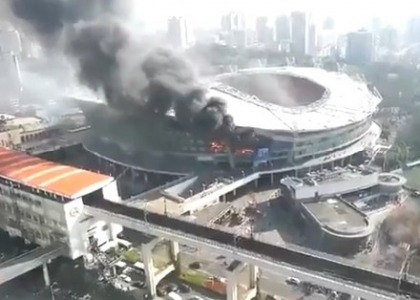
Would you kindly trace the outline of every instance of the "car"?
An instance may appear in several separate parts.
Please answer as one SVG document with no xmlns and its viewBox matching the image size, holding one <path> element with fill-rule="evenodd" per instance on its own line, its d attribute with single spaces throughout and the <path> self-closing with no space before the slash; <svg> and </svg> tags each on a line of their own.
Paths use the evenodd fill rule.
<svg viewBox="0 0 420 300">
<path fill-rule="evenodd" d="M 191 287 L 184 283 L 180 284 L 178 290 L 180 291 L 178 292 L 185 293 L 189 293 L 191 291 Z"/>
<path fill-rule="evenodd" d="M 178 285 L 174 283 L 168 283 L 166 286 L 168 292 L 177 292 L 179 289 Z"/>
<path fill-rule="evenodd" d="M 124 282 L 128 283 L 132 282 L 132 281 L 131 277 L 128 276 L 124 274 L 122 274 L 119 276 Z"/>
<path fill-rule="evenodd" d="M 187 299 L 190 300 L 202 300 L 204 299 L 198 296 L 194 296 L 190 298 Z"/>
<path fill-rule="evenodd" d="M 286 279 L 286 283 L 290 285 L 294 285 L 296 286 L 300 284 L 300 280 L 296 278 L 292 277 L 290 277 Z"/>
<path fill-rule="evenodd" d="M 135 281 L 130 284 L 134 287 L 141 289 L 145 287 L 145 282 L 141 281 Z"/>
<path fill-rule="evenodd" d="M 189 267 L 191 269 L 200 269 L 202 265 L 200 262 L 194 262 L 190 264 Z"/>
<path fill-rule="evenodd" d="M 167 295 L 168 294 L 167 287 L 166 285 L 160 284 L 162 285 L 158 285 L 156 289 L 157 294 L 159 297 L 163 297 Z"/>
</svg>

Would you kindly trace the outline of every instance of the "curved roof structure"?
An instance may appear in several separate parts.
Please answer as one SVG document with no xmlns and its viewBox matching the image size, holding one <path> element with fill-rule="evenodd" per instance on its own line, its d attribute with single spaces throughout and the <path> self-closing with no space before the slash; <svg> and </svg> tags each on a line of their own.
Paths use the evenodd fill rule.
<svg viewBox="0 0 420 300">
<path fill-rule="evenodd" d="M 227 103 L 227 112 L 233 116 L 236 126 L 257 128 L 268 130 L 303 132 L 314 132 L 338 128 L 362 121 L 374 113 L 381 99 L 370 91 L 364 82 L 357 81 L 342 73 L 330 72 L 317 68 L 281 67 L 283 68 L 263 68 L 242 70 L 237 73 L 222 74 L 215 78 L 216 82 L 210 83 L 208 97 L 215 96 L 223 98 Z M 239 74 L 270 74 L 304 78 L 324 87 L 325 91 L 324 95 L 318 100 L 306 105 L 287 107 L 266 102 L 252 95 L 246 94 L 232 87 L 216 81 L 221 81 L 227 77 Z"/>
<path fill-rule="evenodd" d="M 80 197 L 105 186 L 114 180 L 112 177 L 65 165 L 58 164 L 16 151 L 6 148 L 0 147 L 0 177 L 29 187 L 72 199 Z"/>
</svg>

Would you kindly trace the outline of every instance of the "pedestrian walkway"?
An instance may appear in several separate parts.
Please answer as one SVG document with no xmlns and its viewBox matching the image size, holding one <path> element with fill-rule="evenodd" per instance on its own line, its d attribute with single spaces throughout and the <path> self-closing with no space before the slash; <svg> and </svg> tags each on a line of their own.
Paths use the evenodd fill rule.
<svg viewBox="0 0 420 300">
<path fill-rule="evenodd" d="M 2 284 L 13 279 L 34 269 L 42 265 L 47 264 L 51 260 L 63 255 L 66 247 L 62 244 L 57 242 L 44 248 L 40 247 L 16 257 L 8 260 L 0 264 L 0 284 Z"/>
</svg>

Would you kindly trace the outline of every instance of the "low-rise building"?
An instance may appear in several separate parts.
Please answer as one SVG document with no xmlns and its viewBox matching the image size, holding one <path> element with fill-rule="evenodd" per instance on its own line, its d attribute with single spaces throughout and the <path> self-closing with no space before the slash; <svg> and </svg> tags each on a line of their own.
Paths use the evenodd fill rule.
<svg viewBox="0 0 420 300">
<path fill-rule="evenodd" d="M 21 149 L 22 144 L 40 141 L 51 136 L 55 132 L 55 128 L 47 122 L 41 118 L 35 117 L 16 117 L 8 115 L 0 115 L 1 124 L 0 125 L 0 145 L 17 149 Z"/>
<path fill-rule="evenodd" d="M 74 259 L 85 254 L 89 243 L 94 239 L 99 245 L 105 243 L 114 238 L 122 229 L 120 225 L 108 224 L 85 215 L 83 200 L 95 197 L 112 201 L 120 201 L 116 183 L 112 177 L 64 165 L 61 165 L 6 148 L 0 146 L 0 228 L 13 236 L 22 237 L 25 241 L 45 246 L 57 240 L 67 245 L 69 250 L 68 256 Z"/>
<path fill-rule="evenodd" d="M 405 178 L 395 174 L 383 173 L 367 166 L 361 166 L 357 167 L 350 165 L 346 167 L 336 167 L 332 170 L 322 170 L 310 172 L 303 178 L 287 177 L 281 180 L 282 199 L 300 216 L 306 229 L 310 230 L 312 235 L 318 240 L 323 249 L 335 252 L 355 252 L 363 246 L 375 229 L 375 225 L 370 220 L 369 215 L 391 203 L 399 203 L 403 192 L 402 188 L 405 183 Z M 314 230 L 318 234 L 313 234 Z"/>
</svg>

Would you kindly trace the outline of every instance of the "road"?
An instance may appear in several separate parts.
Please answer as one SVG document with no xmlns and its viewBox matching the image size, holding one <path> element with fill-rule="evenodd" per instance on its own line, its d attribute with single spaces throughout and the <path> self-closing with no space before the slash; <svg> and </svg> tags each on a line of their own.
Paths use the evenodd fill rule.
<svg viewBox="0 0 420 300">
<path fill-rule="evenodd" d="M 287 276 L 284 275 L 271 273 L 262 269 L 259 281 L 259 287 L 262 292 L 272 295 L 276 295 L 286 299 L 295 299 L 303 295 L 295 288 L 285 283 Z M 224 259 L 217 259 L 208 253 L 202 253 L 198 252 L 194 254 L 185 252 L 180 255 L 181 263 L 181 268 L 188 268 L 189 264 L 198 261 L 200 261 L 202 265 L 201 270 L 213 276 L 224 278 L 226 278 L 226 268 L 231 262 Z M 248 272 L 248 268 L 245 268 L 240 274 L 238 279 L 240 286 L 248 286 L 249 281 Z M 201 259 L 207 256 L 207 260 Z"/>
</svg>

